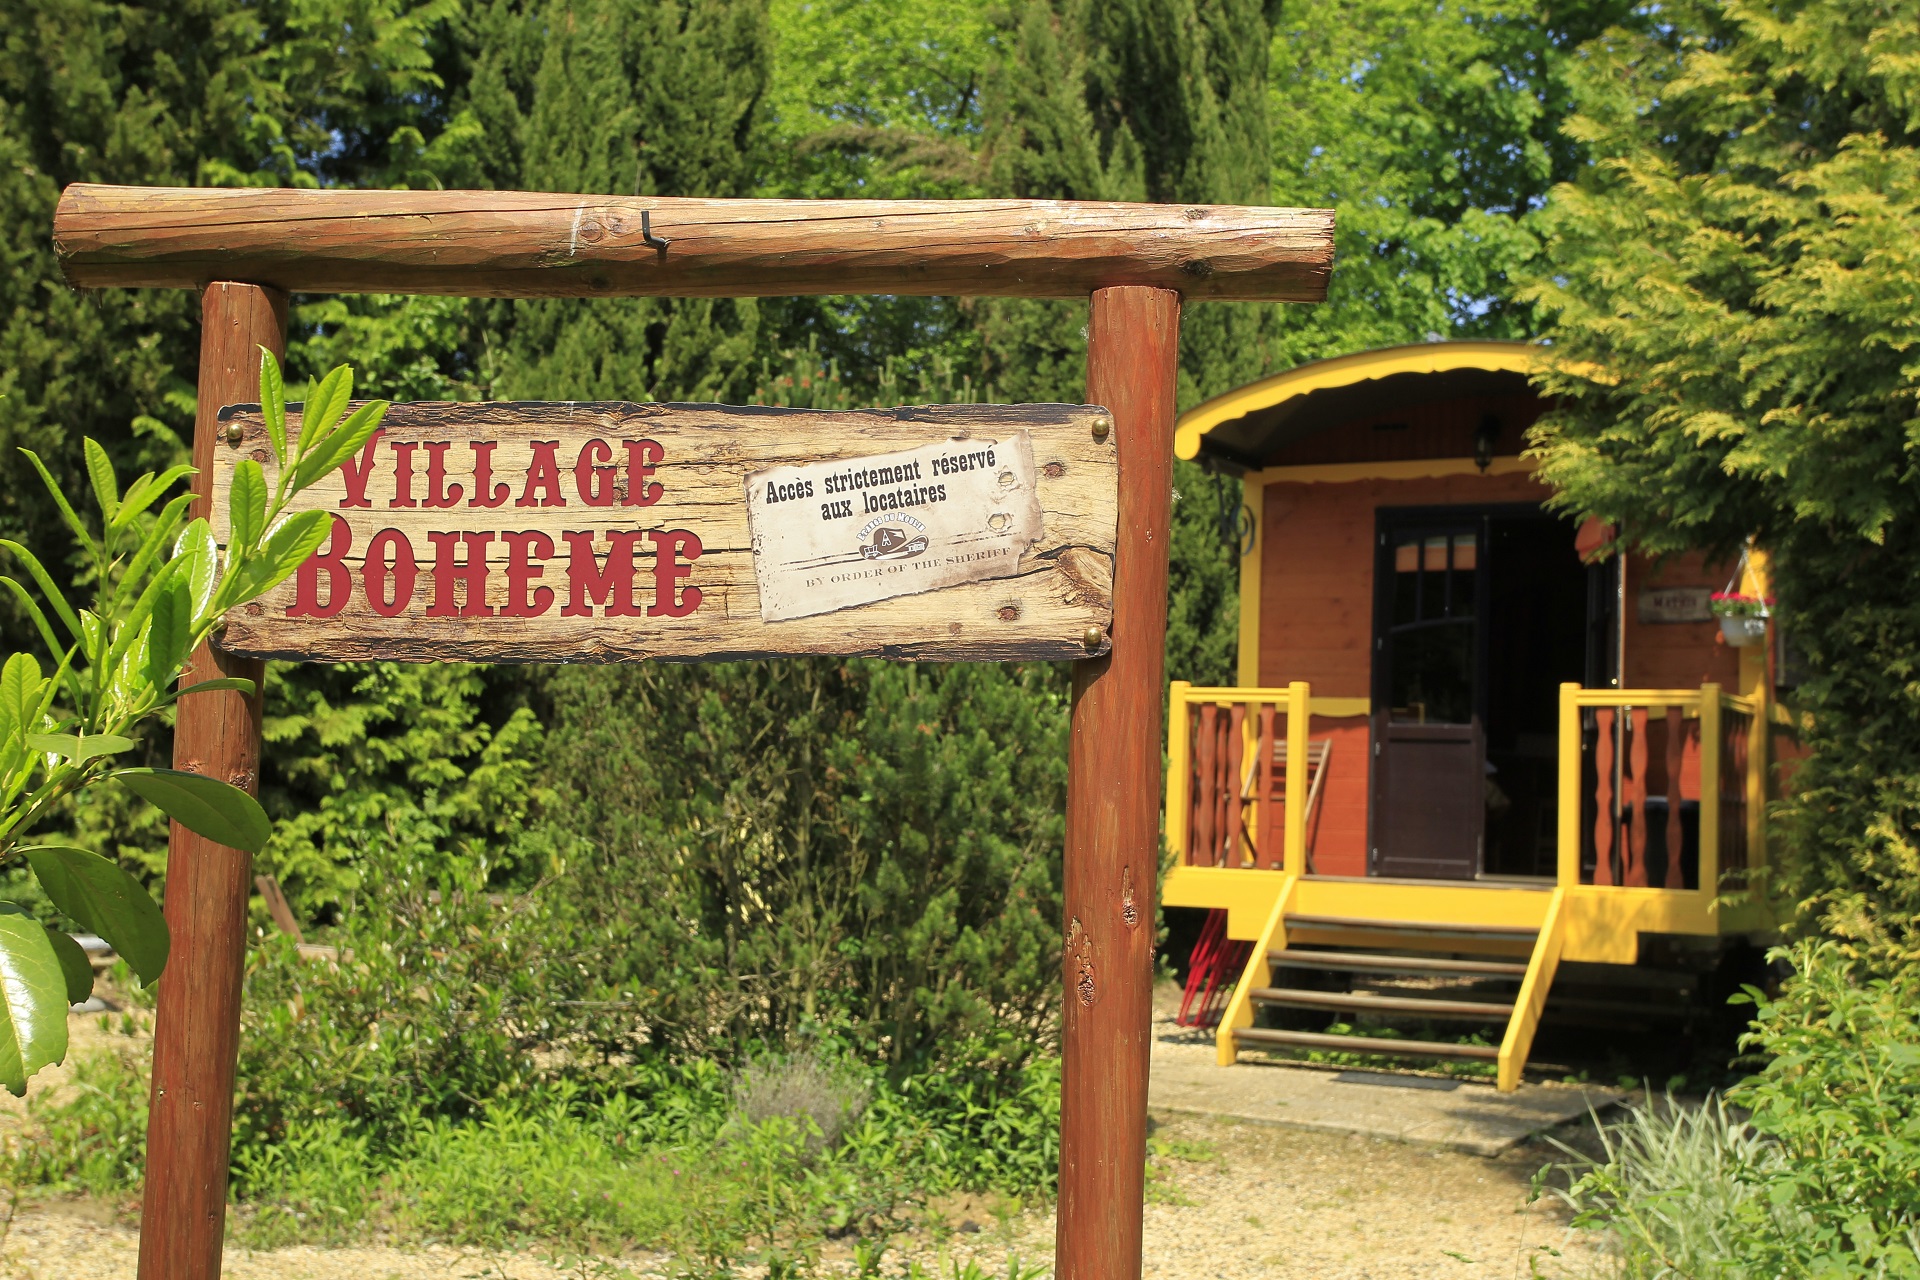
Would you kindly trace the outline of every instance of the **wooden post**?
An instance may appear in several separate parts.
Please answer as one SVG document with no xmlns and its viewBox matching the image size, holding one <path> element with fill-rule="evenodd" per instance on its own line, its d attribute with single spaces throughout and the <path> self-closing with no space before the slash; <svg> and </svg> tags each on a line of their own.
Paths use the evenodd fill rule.
<svg viewBox="0 0 1920 1280">
<path fill-rule="evenodd" d="M 140 1280 L 213 1280 L 220 1275 L 251 862 L 250 854 L 216 844 L 172 824 L 164 909 L 172 940 L 169 964 L 158 990 L 139 1268 Z M 258 401 L 259 346 L 284 354 L 287 296 L 279 291 L 246 284 L 213 283 L 203 293 L 203 326 L 193 453 L 197 514 L 206 514 L 217 442 L 215 414 L 222 405 Z M 222 778 L 256 792 L 261 739 L 261 662 L 227 657 L 203 645 L 190 661 L 183 683 L 239 676 L 256 682 L 253 696 L 217 691 L 181 701 L 175 731 L 175 768 Z"/>
<path fill-rule="evenodd" d="M 1065 921 L 1061 1155 L 1055 1271 L 1060 1280 L 1139 1280 L 1141 1264 L 1155 890 L 1173 432 L 1180 296 L 1169 289 L 1121 285 L 1092 293 L 1087 399 L 1112 411 L 1119 466 L 1119 522 L 1111 654 L 1075 663 L 1064 864 Z"/>
</svg>

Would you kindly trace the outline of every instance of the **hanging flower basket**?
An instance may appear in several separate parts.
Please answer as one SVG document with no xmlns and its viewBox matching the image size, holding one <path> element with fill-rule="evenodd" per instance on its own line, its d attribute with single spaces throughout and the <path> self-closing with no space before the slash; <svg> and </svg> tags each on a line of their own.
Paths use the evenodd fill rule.
<svg viewBox="0 0 1920 1280">
<path fill-rule="evenodd" d="M 1762 642 L 1766 634 L 1767 620 L 1771 611 L 1772 599 L 1730 591 L 1713 594 L 1710 608 L 1719 621 L 1723 636 L 1730 646 L 1745 647 Z"/>
</svg>

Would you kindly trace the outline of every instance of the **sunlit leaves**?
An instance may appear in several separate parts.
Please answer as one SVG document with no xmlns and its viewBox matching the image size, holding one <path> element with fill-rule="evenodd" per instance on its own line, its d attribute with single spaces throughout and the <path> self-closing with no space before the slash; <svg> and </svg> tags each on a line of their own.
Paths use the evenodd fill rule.
<svg viewBox="0 0 1920 1280">
<path fill-rule="evenodd" d="M 69 934 L 49 927 L 46 931 L 66 983 L 66 997 L 70 1005 L 82 1003 L 91 996 L 94 982 L 92 965 L 83 947 Z"/>
<path fill-rule="evenodd" d="M 231 539 L 239 546 L 251 546 L 257 543 L 265 529 L 268 499 L 268 490 L 263 470 L 259 462 L 248 457 L 235 465 L 230 492 Z"/>
<path fill-rule="evenodd" d="M 0 903 L 0 1083 L 16 1096 L 24 1095 L 28 1078 L 43 1067 L 63 1060 L 67 1046 L 68 981 L 46 929 L 29 913 L 12 904 Z"/>
<path fill-rule="evenodd" d="M 136 744 L 130 739 L 119 735 L 99 734 L 84 737 L 72 734 L 30 733 L 25 736 L 25 744 L 29 749 L 58 756 L 78 765 L 93 759 L 132 750 Z"/>
<path fill-rule="evenodd" d="M 227 846 L 257 852 L 265 845 L 271 825 L 257 800 L 244 791 L 218 779 L 171 769 L 138 768 L 118 770 L 107 775 L 154 805 L 190 831 Z"/>
<path fill-rule="evenodd" d="M 270 350 L 261 346 L 261 408 L 276 462 L 284 467 L 287 455 L 287 432 L 283 374 L 278 361 Z"/>
<path fill-rule="evenodd" d="M 164 969 L 169 951 L 169 935 L 159 908 L 138 881 L 118 865 L 90 851 L 68 846 L 36 846 L 24 852 L 47 896 L 62 914 L 105 940 L 129 965 L 145 984 L 156 981 Z"/>
<path fill-rule="evenodd" d="M 164 918 L 141 884 L 114 862 L 68 845 L 21 847 L 20 836 L 72 793 L 110 778 L 203 838 L 254 853 L 263 848 L 271 828 L 255 798 L 221 779 L 168 769 L 114 767 L 114 758 L 135 749 L 134 728 L 187 693 L 255 690 L 245 679 L 214 679 L 175 691 L 190 654 L 226 609 L 249 602 L 293 574 L 330 534 L 334 517 L 327 510 L 292 512 L 291 501 L 372 435 L 386 406 L 376 401 L 349 414 L 352 376 L 343 366 L 312 390 L 297 441 L 287 441 L 284 393 L 276 361 L 262 353 L 262 402 L 278 469 L 273 478 L 255 457 L 235 464 L 227 521 L 233 537 L 224 557 L 206 518 L 186 519 L 193 496 L 176 490 L 194 471 L 186 466 L 138 476 L 122 493 L 106 450 L 90 439 L 83 442 L 86 473 L 99 514 L 97 532 L 88 526 L 38 458 L 24 450 L 90 563 L 91 598 L 76 607 L 57 576 L 21 543 L 0 539 L 27 579 L 0 576 L 57 663 L 50 680 L 31 654 L 13 654 L 0 669 L 0 860 L 21 855 L 60 914 L 106 939 L 148 984 L 164 971 L 170 944 Z M 91 967 L 73 941 L 12 908 L 0 906 L 0 1083 L 19 1094 L 35 1070 L 65 1055 L 65 1005 L 91 991 Z"/>
<path fill-rule="evenodd" d="M 100 508 L 107 522 L 113 523 L 118 515 L 120 500 L 117 481 L 104 449 L 93 439 L 87 438 L 82 441 L 88 475 Z"/>
<path fill-rule="evenodd" d="M 184 565 L 196 619 L 203 617 L 211 607 L 218 580 L 218 553 L 211 528 L 206 521 L 197 519 L 187 526 L 176 547 L 175 555 Z"/>
</svg>

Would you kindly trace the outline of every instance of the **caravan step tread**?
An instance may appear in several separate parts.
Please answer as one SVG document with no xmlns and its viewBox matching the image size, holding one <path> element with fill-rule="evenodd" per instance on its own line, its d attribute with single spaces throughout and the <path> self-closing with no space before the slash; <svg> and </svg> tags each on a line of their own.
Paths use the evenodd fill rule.
<svg viewBox="0 0 1920 1280">
<path fill-rule="evenodd" d="M 1511 939 L 1532 939 L 1538 936 L 1538 928 L 1529 926 L 1464 924 L 1449 922 L 1417 921 L 1295 914 L 1285 916 L 1285 927 L 1307 929 L 1334 929 L 1389 933 L 1407 933 Z"/>
<path fill-rule="evenodd" d="M 1301 969 L 1385 972 L 1474 976 L 1523 977 L 1528 969 L 1526 963 L 1518 961 L 1457 960 L 1423 956 L 1406 956 L 1330 951 L 1289 950 L 1269 951 L 1269 964 Z"/>
<path fill-rule="evenodd" d="M 1427 1016 L 1504 1021 L 1512 1015 L 1512 1003 L 1503 1003 L 1308 991 L 1291 988 L 1256 987 L 1249 990 L 1250 998 L 1258 1003 L 1293 1007 L 1383 1013 L 1406 1013 Z"/>
<path fill-rule="evenodd" d="M 1438 1042 L 1380 1038 L 1258 1028 L 1240 1028 L 1233 1032 L 1236 1043 L 1296 1047 L 1328 1048 L 1351 1052 L 1398 1056 L 1429 1057 L 1453 1057 L 1493 1061 L 1498 1059 L 1498 1047 Z"/>
</svg>

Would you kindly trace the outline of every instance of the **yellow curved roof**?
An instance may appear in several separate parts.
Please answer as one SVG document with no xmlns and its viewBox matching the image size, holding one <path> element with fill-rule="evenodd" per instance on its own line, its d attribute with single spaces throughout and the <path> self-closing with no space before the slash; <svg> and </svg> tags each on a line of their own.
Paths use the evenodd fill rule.
<svg viewBox="0 0 1920 1280">
<path fill-rule="evenodd" d="M 1412 344 L 1371 350 L 1310 362 L 1235 389 L 1207 401 L 1182 414 L 1176 421 L 1175 455 L 1188 460 L 1198 455 L 1202 438 L 1219 425 L 1308 393 L 1401 374 L 1425 374 L 1467 369 L 1531 374 L 1545 365 L 1547 350 L 1536 345 L 1517 341 L 1480 340 Z"/>
</svg>

